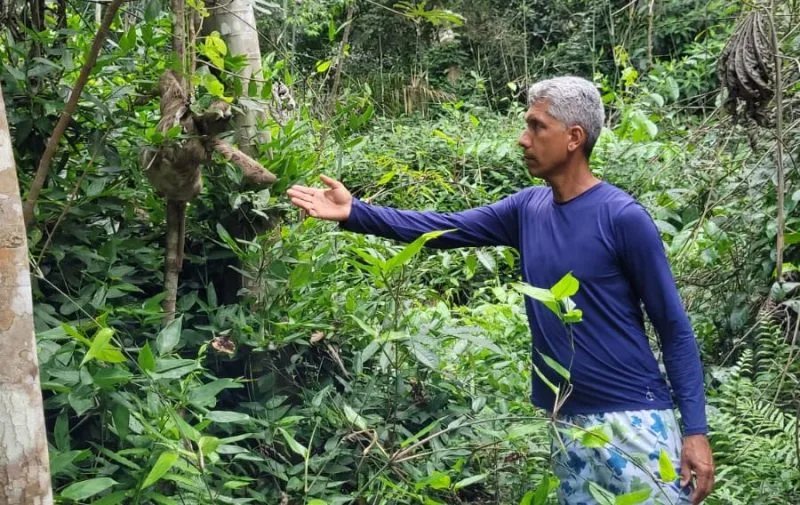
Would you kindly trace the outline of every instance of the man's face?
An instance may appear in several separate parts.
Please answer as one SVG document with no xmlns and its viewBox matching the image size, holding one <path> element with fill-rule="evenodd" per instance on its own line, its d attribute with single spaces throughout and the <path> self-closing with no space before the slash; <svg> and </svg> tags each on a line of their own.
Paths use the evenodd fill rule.
<svg viewBox="0 0 800 505">
<path fill-rule="evenodd" d="M 525 163 L 532 176 L 546 179 L 560 168 L 565 165 L 574 138 L 569 129 L 547 112 L 548 106 L 547 101 L 539 100 L 530 107 L 525 116 L 526 128 L 519 138 L 518 143 L 523 149 Z"/>
</svg>

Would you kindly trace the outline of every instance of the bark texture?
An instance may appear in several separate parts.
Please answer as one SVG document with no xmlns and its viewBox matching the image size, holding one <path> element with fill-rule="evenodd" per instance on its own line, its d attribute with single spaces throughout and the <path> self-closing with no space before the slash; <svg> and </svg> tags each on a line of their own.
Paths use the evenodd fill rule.
<svg viewBox="0 0 800 505">
<path fill-rule="evenodd" d="M 28 263 L 28 253 L 23 212 L 4 103 L 0 89 L 0 355 L 3 361 L 0 367 L 0 504 L 17 505 L 52 505 L 52 494 L 49 471 L 48 451 L 33 324 L 31 284 Z"/>
</svg>

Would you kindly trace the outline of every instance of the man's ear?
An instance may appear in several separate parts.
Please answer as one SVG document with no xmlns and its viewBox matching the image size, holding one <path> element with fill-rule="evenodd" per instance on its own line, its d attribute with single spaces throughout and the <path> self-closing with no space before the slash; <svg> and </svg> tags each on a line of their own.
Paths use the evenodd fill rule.
<svg viewBox="0 0 800 505">
<path fill-rule="evenodd" d="M 586 134 L 584 130 L 581 126 L 575 125 L 567 129 L 569 139 L 567 147 L 569 152 L 573 152 L 579 150 L 586 141 Z"/>
</svg>

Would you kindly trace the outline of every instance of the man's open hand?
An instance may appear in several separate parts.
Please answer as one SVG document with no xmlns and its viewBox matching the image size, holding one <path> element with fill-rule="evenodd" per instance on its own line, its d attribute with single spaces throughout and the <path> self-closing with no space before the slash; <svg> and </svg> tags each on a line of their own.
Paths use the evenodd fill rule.
<svg viewBox="0 0 800 505">
<path fill-rule="evenodd" d="M 691 497 L 693 505 L 699 505 L 711 492 L 714 485 L 714 468 L 712 452 L 708 439 L 705 435 L 689 435 L 684 438 L 681 456 L 681 487 L 684 487 L 690 483 L 693 472 L 696 477 L 695 487 Z"/>
<path fill-rule="evenodd" d="M 323 175 L 321 179 L 328 189 L 321 189 L 295 185 L 287 191 L 287 195 L 290 197 L 292 204 L 304 210 L 313 217 L 333 221 L 343 221 L 349 218 L 352 205 L 352 196 L 342 183 Z"/>
</svg>

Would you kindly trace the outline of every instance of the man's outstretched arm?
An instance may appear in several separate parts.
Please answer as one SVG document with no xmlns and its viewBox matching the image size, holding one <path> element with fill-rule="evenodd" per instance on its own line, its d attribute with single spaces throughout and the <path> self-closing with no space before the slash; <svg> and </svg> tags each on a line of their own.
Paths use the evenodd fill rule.
<svg viewBox="0 0 800 505">
<path fill-rule="evenodd" d="M 355 232 L 372 234 L 405 242 L 410 242 L 427 232 L 439 230 L 455 230 L 427 243 L 429 247 L 446 248 L 473 246 L 503 245 L 517 247 L 519 239 L 519 227 L 518 208 L 521 193 L 514 195 L 491 205 L 454 213 L 443 213 L 428 211 L 408 211 L 366 204 L 354 198 L 341 183 L 322 175 L 322 180 L 329 188 L 323 189 L 294 186 L 287 192 L 293 204 L 305 210 L 313 217 L 340 222 L 344 229 Z"/>
<path fill-rule="evenodd" d="M 660 338 L 665 368 L 676 395 L 684 427 L 684 440 L 681 458 L 681 486 L 688 484 L 693 472 L 697 478 L 696 487 L 692 498 L 694 504 L 698 504 L 711 492 L 714 482 L 714 469 L 712 453 L 706 434 L 708 430 L 705 409 L 705 399 L 702 367 L 695 337 L 678 292 L 659 233 L 652 219 L 643 207 L 637 204 L 631 204 L 622 210 L 615 224 L 617 237 L 620 241 L 620 254 L 626 273 L 633 283 Z"/>
</svg>

